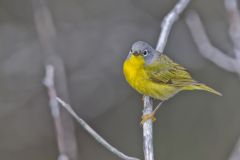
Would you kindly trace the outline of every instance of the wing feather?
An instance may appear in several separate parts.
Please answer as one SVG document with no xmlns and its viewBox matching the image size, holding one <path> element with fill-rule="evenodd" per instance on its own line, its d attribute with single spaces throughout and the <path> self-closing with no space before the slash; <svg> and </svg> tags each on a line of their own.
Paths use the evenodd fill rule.
<svg viewBox="0 0 240 160">
<path fill-rule="evenodd" d="M 171 85 L 178 87 L 184 86 L 187 84 L 193 83 L 195 82 L 185 68 L 174 62 L 164 54 L 162 54 L 151 64 L 149 64 L 145 66 L 145 69 L 150 79 L 155 82 L 159 83 L 163 83 Z"/>
</svg>

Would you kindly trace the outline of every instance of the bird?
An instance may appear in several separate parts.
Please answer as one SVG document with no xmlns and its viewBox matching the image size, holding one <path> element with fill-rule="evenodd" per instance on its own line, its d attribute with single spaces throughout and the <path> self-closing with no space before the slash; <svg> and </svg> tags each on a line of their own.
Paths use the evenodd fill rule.
<svg viewBox="0 0 240 160">
<path fill-rule="evenodd" d="M 193 79 L 189 72 L 182 66 L 180 64 L 176 63 L 164 54 L 157 51 L 152 46 L 147 43 L 143 41 L 138 41 L 133 43 L 129 53 L 123 64 L 123 73 L 127 82 L 128 82 L 131 87 L 141 94 L 147 96 L 151 97 L 158 100 L 162 103 L 175 95 L 181 91 L 188 90 L 202 90 L 210 92 L 220 96 L 222 95 L 221 93 L 208 86 Z M 155 120 L 156 118 L 154 116 L 156 112 L 160 105 L 158 105 L 155 110 L 151 113 L 142 117 L 142 124 L 149 119 Z"/>
</svg>

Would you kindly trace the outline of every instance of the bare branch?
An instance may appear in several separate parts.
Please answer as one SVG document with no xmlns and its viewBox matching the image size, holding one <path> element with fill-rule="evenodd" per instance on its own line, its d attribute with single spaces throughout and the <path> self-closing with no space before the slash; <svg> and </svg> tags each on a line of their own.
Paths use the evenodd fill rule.
<svg viewBox="0 0 240 160">
<path fill-rule="evenodd" d="M 229 160 L 239 160 L 240 154 L 240 140 L 239 138 L 235 146 L 233 151 L 230 156 Z"/>
<path fill-rule="evenodd" d="M 98 142 L 108 149 L 110 151 L 122 159 L 127 160 L 139 160 L 138 158 L 130 157 L 121 152 L 117 149 L 111 145 L 105 140 L 95 131 L 81 118 L 76 114 L 70 105 L 66 103 L 58 97 L 55 99 L 70 113 L 85 130 Z"/>
<path fill-rule="evenodd" d="M 105 140 L 99 135 L 82 119 L 74 112 L 70 105 L 66 103 L 58 97 L 57 96 L 57 95 L 54 84 L 54 68 L 52 65 L 48 65 L 47 67 L 46 65 L 46 74 L 44 80 L 44 84 L 47 88 L 48 89 L 49 101 L 51 107 L 52 115 L 58 119 L 60 112 L 59 106 L 58 103 L 59 103 L 69 112 L 71 116 L 75 118 L 80 125 L 91 135 L 95 138 L 94 139 L 104 146 L 113 153 L 117 155 L 119 157 L 125 160 L 139 160 L 139 159 L 132 157 L 130 157 L 117 150 L 116 148 L 112 146 Z M 61 154 L 58 159 L 59 160 L 68 160 L 68 157 L 66 156 L 67 155 Z M 63 141 L 61 135 L 58 139 L 60 140 L 58 141 L 63 143 Z"/>
<path fill-rule="evenodd" d="M 234 50 L 237 58 L 240 59 L 240 14 L 238 8 L 237 0 L 225 0 L 225 6 L 228 17 L 229 23 L 229 34 L 232 41 L 234 45 Z"/>
<path fill-rule="evenodd" d="M 240 15 L 238 8 L 237 0 L 225 0 L 225 5 L 226 11 L 228 15 L 229 25 L 229 34 L 231 39 L 233 43 L 234 49 L 236 56 L 236 61 L 238 61 L 239 69 L 240 70 Z M 239 138 L 230 156 L 229 160 L 239 160 L 240 156 L 240 138 Z M 240 75 L 240 71 L 239 71 L 238 72 L 239 77 Z"/>
<path fill-rule="evenodd" d="M 187 15 L 186 20 L 187 25 L 198 48 L 200 52 L 202 55 L 203 56 L 211 61 L 220 67 L 230 72 L 238 72 L 237 69 L 237 64 L 236 60 L 228 56 L 224 53 L 212 45 L 210 41 L 207 36 L 202 23 L 201 22 L 200 18 L 196 12 L 192 11 Z"/>
<path fill-rule="evenodd" d="M 156 49 L 157 50 L 161 53 L 162 53 L 166 45 L 169 34 L 171 30 L 173 24 L 177 21 L 179 16 L 190 2 L 190 0 L 179 0 L 179 1 L 175 6 L 167 15 L 164 19 L 161 25 L 161 30 L 157 44 Z M 152 124 L 152 120 L 147 120 L 143 125 L 143 135 L 144 147 L 143 145 L 145 160 L 154 160 L 153 138 L 153 131 Z M 148 96 L 144 96 L 144 103 L 143 116 L 144 116 L 151 113 L 153 110 L 153 100 L 149 97 Z"/>
<path fill-rule="evenodd" d="M 152 119 L 148 120 L 143 124 L 143 148 L 144 152 L 145 160 L 154 160 L 154 156 L 153 141 L 153 134 Z M 144 103 L 143 116 L 144 116 L 151 113 L 153 110 L 153 100 L 148 96 L 144 96 Z"/>
<path fill-rule="evenodd" d="M 37 34 L 42 48 L 43 53 L 46 67 L 48 66 L 46 70 L 50 72 L 48 69 L 50 65 L 55 69 L 54 76 L 57 77 L 55 82 L 56 88 L 57 93 L 67 101 L 69 100 L 69 96 L 68 91 L 67 82 L 64 64 L 61 58 L 57 55 L 56 46 L 56 42 L 57 34 L 56 30 L 50 10 L 49 11 L 47 0 L 31 0 L 32 7 L 33 11 L 33 16 Z M 71 117 L 61 108 L 57 107 L 51 107 L 51 111 L 55 108 L 58 113 L 58 117 L 53 115 L 54 124 L 55 126 L 57 139 L 58 143 L 59 159 L 63 159 L 64 156 L 71 160 L 78 160 L 77 149 L 77 143 L 75 134 L 74 127 Z M 55 103 L 55 101 L 53 97 L 49 99 Z"/>
<path fill-rule="evenodd" d="M 228 15 L 229 23 L 229 34 L 232 41 L 234 45 L 234 50 L 236 57 L 237 58 L 233 58 L 228 56 L 224 53 L 212 45 L 210 41 L 207 36 L 202 23 L 197 13 L 195 12 L 190 12 L 186 18 L 186 22 L 188 26 L 194 40 L 200 52 L 204 57 L 208 59 L 214 63 L 218 66 L 230 72 L 234 72 L 238 74 L 240 78 L 240 14 L 238 8 L 237 0 L 224 0 L 225 4 L 226 11 Z M 239 138 L 235 146 L 233 151 L 230 156 L 229 160 L 239 160 L 240 158 L 240 138 Z"/>
<path fill-rule="evenodd" d="M 60 155 L 57 160 L 69 160 L 68 156 L 64 154 L 65 155 Z"/>
<path fill-rule="evenodd" d="M 171 30 L 173 24 L 178 20 L 179 16 L 184 10 L 187 6 L 189 4 L 190 0 L 180 0 L 175 6 L 167 15 L 163 20 L 161 24 L 161 30 L 157 44 L 156 49 L 157 50 L 161 53 L 163 52 L 166 45 L 169 34 Z"/>
<path fill-rule="evenodd" d="M 61 121 L 60 110 L 60 106 L 59 108 L 58 102 L 56 99 L 56 91 L 54 87 L 54 67 L 51 65 L 47 65 L 46 68 L 46 74 L 44 80 L 44 85 L 47 87 L 48 91 L 49 100 L 49 104 L 51 111 L 52 116 L 54 120 L 55 127 L 56 129 L 58 146 L 60 154 L 58 157 L 59 160 L 61 158 L 59 157 L 64 157 L 68 158 L 67 155 L 64 154 L 65 148 L 63 128 Z"/>
</svg>

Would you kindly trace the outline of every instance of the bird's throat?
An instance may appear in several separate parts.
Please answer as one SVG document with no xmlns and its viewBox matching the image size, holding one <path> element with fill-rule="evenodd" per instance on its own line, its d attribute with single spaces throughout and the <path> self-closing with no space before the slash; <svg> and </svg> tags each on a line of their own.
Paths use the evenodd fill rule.
<svg viewBox="0 0 240 160">
<path fill-rule="evenodd" d="M 125 62 L 130 66 L 128 67 L 132 67 L 136 69 L 140 68 L 144 66 L 144 58 L 142 56 L 138 55 L 136 56 L 132 54 Z"/>
<path fill-rule="evenodd" d="M 144 65 L 144 60 L 142 56 L 136 56 L 132 55 L 127 59 L 125 60 L 123 68 L 125 77 L 128 82 L 131 83 L 134 79 L 135 81 L 136 75 L 143 67 Z"/>
</svg>

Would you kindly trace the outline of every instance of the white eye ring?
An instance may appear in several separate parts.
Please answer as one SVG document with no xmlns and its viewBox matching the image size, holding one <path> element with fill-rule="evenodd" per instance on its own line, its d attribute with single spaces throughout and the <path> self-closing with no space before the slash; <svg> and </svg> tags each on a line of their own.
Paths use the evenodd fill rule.
<svg viewBox="0 0 240 160">
<path fill-rule="evenodd" d="M 142 56 L 147 56 L 149 52 L 147 51 L 149 50 L 144 50 L 142 54 L 144 55 Z"/>
</svg>

